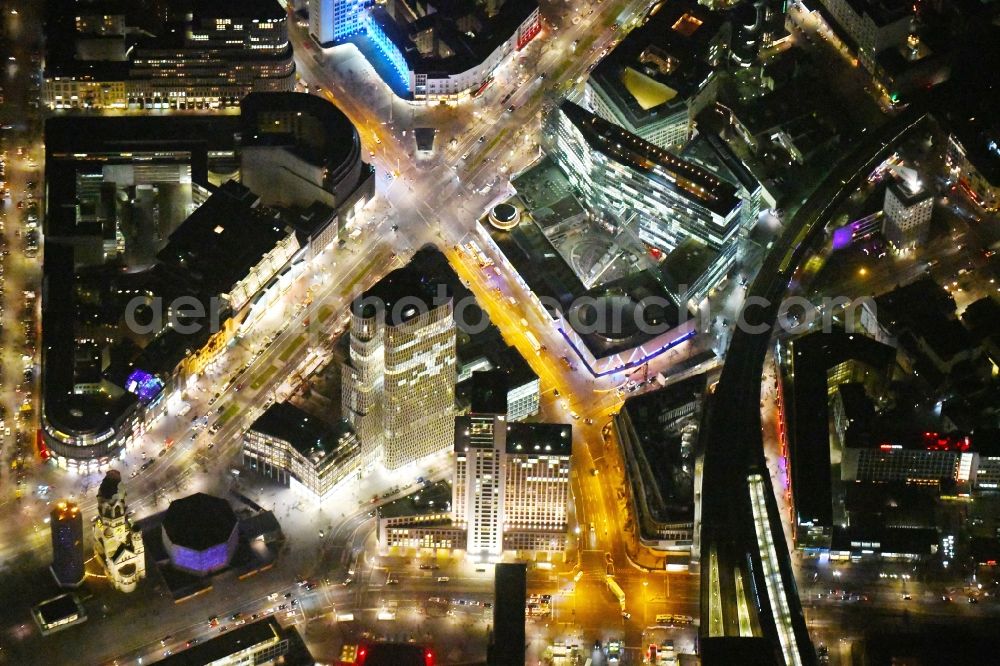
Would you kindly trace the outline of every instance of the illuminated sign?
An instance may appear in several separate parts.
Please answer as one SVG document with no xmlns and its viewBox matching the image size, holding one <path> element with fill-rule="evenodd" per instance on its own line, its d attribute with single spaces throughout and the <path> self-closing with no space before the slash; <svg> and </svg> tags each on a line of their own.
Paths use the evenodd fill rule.
<svg viewBox="0 0 1000 666">
<path fill-rule="evenodd" d="M 163 388 L 163 382 L 157 377 L 140 369 L 136 369 L 128 377 L 125 384 L 127 390 L 137 396 L 142 404 L 146 405 L 150 403 L 159 395 Z"/>
</svg>

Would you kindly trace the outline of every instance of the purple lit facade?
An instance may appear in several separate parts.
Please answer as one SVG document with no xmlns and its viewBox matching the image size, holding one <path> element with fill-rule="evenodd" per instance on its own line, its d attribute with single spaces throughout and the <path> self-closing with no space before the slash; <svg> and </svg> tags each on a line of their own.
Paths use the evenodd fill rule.
<svg viewBox="0 0 1000 666">
<path fill-rule="evenodd" d="M 227 567 L 231 561 L 238 544 L 238 531 L 235 526 L 227 541 L 209 547 L 203 550 L 196 550 L 171 542 L 168 536 L 164 533 L 163 540 L 170 558 L 171 564 L 176 568 L 196 575 L 203 576 Z"/>
<path fill-rule="evenodd" d="M 128 391 L 136 395 L 142 404 L 148 405 L 160 394 L 163 389 L 163 382 L 157 377 L 140 369 L 135 369 L 128 377 L 125 384 Z"/>
<path fill-rule="evenodd" d="M 849 247 L 855 243 L 871 238 L 881 230 L 882 217 L 881 213 L 875 213 L 835 229 L 832 234 L 832 250 L 840 250 Z"/>
</svg>

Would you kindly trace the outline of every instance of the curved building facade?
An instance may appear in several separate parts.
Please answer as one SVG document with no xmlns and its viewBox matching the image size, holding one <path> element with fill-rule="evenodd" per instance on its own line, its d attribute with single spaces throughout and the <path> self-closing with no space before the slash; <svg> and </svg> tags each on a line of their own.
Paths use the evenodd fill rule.
<svg viewBox="0 0 1000 666">
<path fill-rule="evenodd" d="M 238 521 L 230 505 L 225 499 L 201 493 L 197 493 L 172 502 L 168 508 L 162 524 L 163 542 L 173 567 L 195 575 L 203 576 L 225 568 L 231 561 L 238 543 Z"/>
<path fill-rule="evenodd" d="M 340 212 L 371 199 L 372 194 L 363 185 L 372 168 L 363 162 L 360 138 L 351 121 L 333 104 L 319 96 L 297 93 L 249 94 L 241 104 L 240 152 L 241 183 L 260 196 L 262 205 L 309 206 L 317 200 Z"/>
</svg>

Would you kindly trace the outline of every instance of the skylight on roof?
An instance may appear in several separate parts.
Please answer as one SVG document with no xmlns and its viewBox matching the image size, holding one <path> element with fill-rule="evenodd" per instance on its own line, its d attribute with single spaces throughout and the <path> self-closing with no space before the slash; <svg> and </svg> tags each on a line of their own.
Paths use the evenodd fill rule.
<svg viewBox="0 0 1000 666">
<path fill-rule="evenodd" d="M 689 37 L 694 34 L 703 23 L 703 21 L 692 15 L 686 12 L 671 26 L 673 30 L 687 37 Z"/>
</svg>

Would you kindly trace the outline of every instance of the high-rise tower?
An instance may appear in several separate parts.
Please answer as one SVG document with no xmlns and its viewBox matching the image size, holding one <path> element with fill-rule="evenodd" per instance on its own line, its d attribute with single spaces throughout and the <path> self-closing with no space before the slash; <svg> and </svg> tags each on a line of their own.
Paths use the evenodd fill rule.
<svg viewBox="0 0 1000 666">
<path fill-rule="evenodd" d="M 352 304 L 350 363 L 344 374 L 344 414 L 359 433 L 363 465 L 380 459 L 388 470 L 396 469 L 430 454 L 448 449 L 453 443 L 454 390 L 456 378 L 456 335 L 451 296 L 442 285 L 434 284 L 411 265 L 391 272 Z"/>
<path fill-rule="evenodd" d="M 82 514 L 75 503 L 67 501 L 59 501 L 50 513 L 50 525 L 53 554 L 53 561 L 50 568 L 55 579 L 61 587 L 76 587 L 82 583 L 85 576 L 84 563 Z"/>
</svg>

